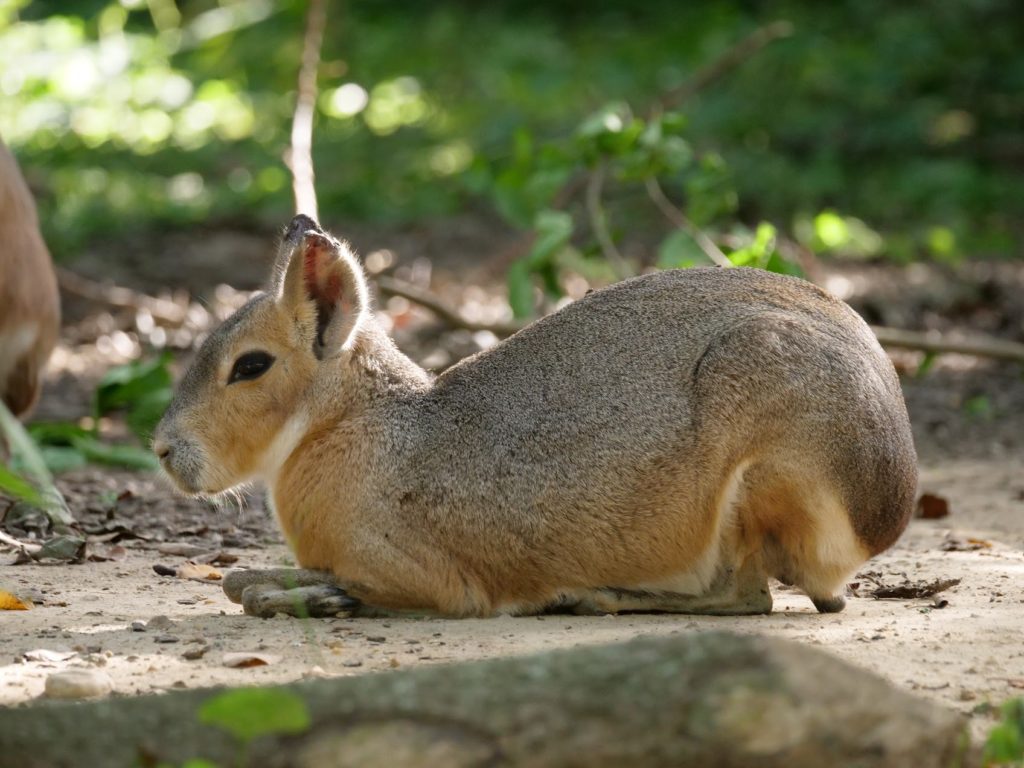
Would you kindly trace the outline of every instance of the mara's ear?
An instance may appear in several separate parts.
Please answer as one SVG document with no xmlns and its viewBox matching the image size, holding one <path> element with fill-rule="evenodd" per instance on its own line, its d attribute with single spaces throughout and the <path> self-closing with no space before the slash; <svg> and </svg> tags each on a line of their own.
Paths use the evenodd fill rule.
<svg viewBox="0 0 1024 768">
<path fill-rule="evenodd" d="M 353 347 L 359 329 L 369 316 L 369 292 L 362 269 L 346 244 L 339 242 L 316 227 L 310 227 L 285 240 L 286 247 L 294 242 L 288 262 L 276 281 L 278 305 L 301 326 L 314 326 L 313 351 L 321 360 Z M 312 322 L 315 312 L 315 327 Z"/>
</svg>

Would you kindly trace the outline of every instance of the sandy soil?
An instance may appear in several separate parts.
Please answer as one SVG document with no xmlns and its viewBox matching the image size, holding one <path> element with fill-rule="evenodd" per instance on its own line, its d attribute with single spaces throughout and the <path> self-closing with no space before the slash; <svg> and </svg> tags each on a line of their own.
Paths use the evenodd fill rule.
<svg viewBox="0 0 1024 768">
<path fill-rule="evenodd" d="M 74 666 L 100 669 L 111 677 L 117 694 L 136 694 L 182 687 L 279 682 L 307 676 L 341 676 L 620 640 L 641 636 L 724 629 L 784 637 L 826 648 L 840 657 L 881 674 L 895 684 L 967 713 L 985 714 L 984 702 L 997 703 L 1024 692 L 1024 552 L 996 541 L 977 551 L 946 552 L 941 547 L 952 538 L 963 541 L 984 531 L 951 530 L 938 522 L 916 521 L 898 546 L 870 564 L 869 570 L 889 576 L 905 572 L 916 579 L 961 578 L 963 582 L 939 596 L 942 600 L 885 600 L 851 597 L 844 614 L 818 615 L 803 596 L 776 585 L 776 612 L 770 616 L 743 618 L 659 616 L 499 618 L 486 620 L 249 619 L 223 596 L 218 584 L 156 576 L 152 562 L 174 560 L 142 550 L 131 550 L 125 561 L 5 569 L 3 583 L 41 596 L 43 604 L 30 611 L 5 613 L 1 625 L 0 705 L 18 704 L 40 696 L 49 673 Z M 254 652 L 281 657 L 267 666 L 237 669 L 224 666 L 225 653 Z M 244 555 L 240 563 L 254 567 L 278 564 L 288 558 L 283 546 L 276 545 Z M 77 652 L 65 661 L 24 661 L 21 654 L 38 649 Z M 160 615 L 172 621 L 162 629 L 132 631 L 130 622 Z M 184 653 L 206 649 L 200 659 L 186 660 Z M 945 488 L 956 490 L 956 480 L 946 480 Z"/>
<path fill-rule="evenodd" d="M 487 620 L 260 620 L 247 617 L 224 597 L 218 584 L 156 575 L 153 564 L 180 565 L 186 558 L 160 552 L 174 541 L 237 555 L 236 567 L 269 567 L 290 561 L 257 497 L 244 508 L 214 509 L 173 497 L 160 481 L 126 473 L 90 471 L 66 477 L 62 484 L 87 531 L 124 534 L 122 560 L 71 565 L 29 565 L 0 567 L 0 587 L 34 597 L 38 604 L 32 611 L 0 613 L 0 705 L 20 704 L 41 695 L 48 674 L 65 668 L 90 667 L 111 676 L 116 694 L 135 694 L 181 687 L 278 682 L 309 676 L 352 675 L 655 635 L 723 629 L 784 637 L 826 648 L 840 657 L 883 675 L 897 685 L 974 716 L 979 733 L 990 723 L 990 706 L 1024 693 L 1024 483 L 1017 441 L 997 438 L 1012 414 L 975 432 L 955 410 L 945 426 L 961 434 L 960 442 L 934 442 L 926 434 L 938 428 L 928 405 L 932 388 L 954 396 L 957 386 L 975 387 L 964 379 L 944 380 L 940 374 L 935 381 L 907 385 L 923 452 L 921 488 L 949 500 L 952 515 L 940 520 L 915 520 L 898 545 L 862 569 L 886 582 L 959 578 L 962 582 L 932 599 L 875 599 L 865 594 L 873 585 L 863 574 L 851 582 L 859 585 L 842 615 L 818 615 L 804 596 L 775 584 L 776 610 L 772 616 L 741 618 L 662 616 L 499 618 Z M 225 654 L 239 652 L 271 654 L 270 665 L 240 669 L 225 666 Z M 39 649 L 76 653 L 66 660 L 25 661 L 22 654 Z M 132 622 L 148 622 L 159 615 L 171 620 L 161 628 L 133 631 Z M 126 490 L 132 493 L 110 507 L 111 492 Z M 109 542 L 94 545 L 95 552 L 109 554 Z"/>
<path fill-rule="evenodd" d="M 61 478 L 61 485 L 96 554 L 115 556 L 112 561 L 46 565 L 5 565 L 12 557 L 0 549 L 0 587 L 36 601 L 33 610 L 0 612 L 0 705 L 21 705 L 41 695 L 48 675 L 67 668 L 90 668 L 110 676 L 116 696 L 178 688 L 288 681 L 307 676 L 355 675 L 653 635 L 725 629 L 784 637 L 819 646 L 904 688 L 971 715 L 978 734 L 992 724 L 992 705 L 1024 693 L 1024 391 L 1024 378 L 1015 366 L 980 366 L 964 358 L 944 357 L 926 378 L 913 378 L 918 356 L 897 355 L 921 460 L 921 489 L 948 499 L 951 514 L 942 520 L 916 520 L 896 547 L 868 564 L 851 582 L 859 586 L 841 615 L 818 615 L 804 596 L 775 584 L 775 614 L 744 618 L 659 616 L 500 618 L 485 620 L 261 620 L 247 617 L 224 597 L 218 583 L 156 575 L 153 564 L 180 565 L 186 557 L 167 553 L 168 544 L 182 544 L 237 556 L 237 567 L 266 567 L 289 563 L 289 557 L 258 496 L 250 496 L 244 508 L 210 506 L 177 497 L 155 478 L 127 472 L 89 469 Z M 40 413 L 49 418 L 73 418 L 88 410 L 90 386 L 80 370 L 69 370 L 49 384 Z M 957 579 L 961 582 L 934 598 L 878 600 L 868 595 L 870 574 L 883 581 Z M 443 347 L 452 360 L 475 349 L 455 349 L 456 333 L 398 340 L 418 360 Z M 271 664 L 245 668 L 225 666 L 225 653 L 269 653 Z M 59 660 L 25 660 L 24 653 L 42 649 L 70 654 Z M 897 287 L 902 307 L 914 302 L 910 285 Z M 1024 278 L 1016 272 L 996 285 L 1021 286 Z M 844 276 L 856 288 L 864 270 Z M 199 282 L 211 286 L 220 276 L 203 274 Z M 131 626 L 166 616 L 140 632 Z"/>
</svg>

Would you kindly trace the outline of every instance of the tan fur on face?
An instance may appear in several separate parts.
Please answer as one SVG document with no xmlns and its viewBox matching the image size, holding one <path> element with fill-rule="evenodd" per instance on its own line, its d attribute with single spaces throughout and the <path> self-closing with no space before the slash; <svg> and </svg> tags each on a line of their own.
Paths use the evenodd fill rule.
<svg viewBox="0 0 1024 768">
<path fill-rule="evenodd" d="M 211 346 L 202 351 L 193 376 L 183 384 L 192 392 L 188 402 L 171 410 L 163 425 L 194 440 L 203 455 L 216 457 L 216 462 L 206 461 L 193 490 L 216 493 L 267 473 L 266 460 L 276 438 L 295 411 L 295 407 L 312 381 L 315 363 L 309 350 L 297 346 L 294 317 L 275 304 L 269 295 L 254 299 L 244 322 L 230 328 Z M 275 358 L 272 367 L 258 380 L 227 383 L 235 362 L 241 355 L 262 350 Z M 240 431 L 233 427 L 239 423 L 250 424 L 249 428 Z"/>
</svg>

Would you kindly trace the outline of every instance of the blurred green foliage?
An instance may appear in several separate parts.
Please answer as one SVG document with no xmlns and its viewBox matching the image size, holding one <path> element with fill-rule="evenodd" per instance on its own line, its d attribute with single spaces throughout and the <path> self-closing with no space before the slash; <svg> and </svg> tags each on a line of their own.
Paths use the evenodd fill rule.
<svg viewBox="0 0 1024 768">
<path fill-rule="evenodd" d="M 22 425 L 0 400 L 0 455 L 4 456 L 4 462 L 0 464 L 0 493 L 25 502 L 43 511 L 55 526 L 66 527 L 72 523 L 71 513 L 64 498 L 55 485 L 44 457 Z"/>
<path fill-rule="evenodd" d="M 1014 0 L 965 0 L 904 4 L 872 0 L 753 2 L 498 2 L 486 3 L 330 2 L 314 141 L 320 203 L 325 215 L 400 221 L 492 204 L 515 221 L 528 224 L 539 212 L 520 206 L 514 175 L 522 158 L 575 131 L 581 119 L 617 102 L 637 115 L 746 33 L 777 18 L 792 21 L 795 31 L 683 105 L 687 145 L 668 142 L 648 161 L 663 163 L 668 190 L 701 226 L 768 223 L 827 254 L 952 259 L 965 254 L 1019 254 L 1024 207 L 1024 29 Z M 98 233 L 214 219 L 283 220 L 292 212 L 288 177 L 281 160 L 288 136 L 306 5 L 298 0 L 83 0 L 76 2 L 0 0 L 0 133 L 15 148 L 39 197 L 46 234 L 59 257 Z M 731 192 L 722 197 L 691 187 L 671 169 L 691 156 L 718 164 Z M 559 179 L 530 174 L 531 191 L 545 191 Z M 678 255 L 690 245 L 678 234 L 661 252 Z M 559 227 L 549 218 L 544 232 L 555 238 Z"/>
<path fill-rule="evenodd" d="M 1017 698 L 1006 701 L 1001 708 L 1002 720 L 989 733 L 983 747 L 983 763 L 986 767 L 993 766 L 1024 766 L 1024 698 Z"/>
<path fill-rule="evenodd" d="M 115 413 L 120 414 L 140 445 L 149 446 L 156 425 L 172 399 L 172 377 L 169 369 L 170 353 L 166 352 L 151 359 L 143 359 L 110 368 L 99 382 L 94 397 L 93 416 L 85 425 L 67 422 L 35 422 L 27 428 L 49 470 L 58 473 L 82 467 L 89 463 L 102 464 L 155 471 L 159 464 L 151 451 L 136 444 L 124 443 L 114 444 L 100 438 L 99 425 L 102 418 Z"/>
</svg>

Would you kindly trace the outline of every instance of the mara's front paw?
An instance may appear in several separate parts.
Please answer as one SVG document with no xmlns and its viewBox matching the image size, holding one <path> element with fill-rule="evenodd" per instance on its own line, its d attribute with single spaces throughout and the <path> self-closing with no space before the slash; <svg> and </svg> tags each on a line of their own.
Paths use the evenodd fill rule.
<svg viewBox="0 0 1024 768">
<path fill-rule="evenodd" d="M 229 572 L 224 578 L 222 586 L 227 597 L 233 602 L 241 604 L 243 600 L 243 593 L 249 586 L 260 586 L 282 590 L 289 590 L 294 588 L 321 585 L 336 586 L 333 574 L 325 571 L 290 568 L 277 568 L 273 569 L 236 569 Z"/>
<path fill-rule="evenodd" d="M 241 602 L 246 614 L 263 618 L 270 618 L 277 614 L 281 614 L 301 618 L 348 617 L 353 615 L 361 605 L 360 601 L 350 596 L 341 588 L 333 585 L 321 584 L 284 589 L 272 584 L 261 584 L 257 583 L 248 585 L 241 593 Z"/>
</svg>

